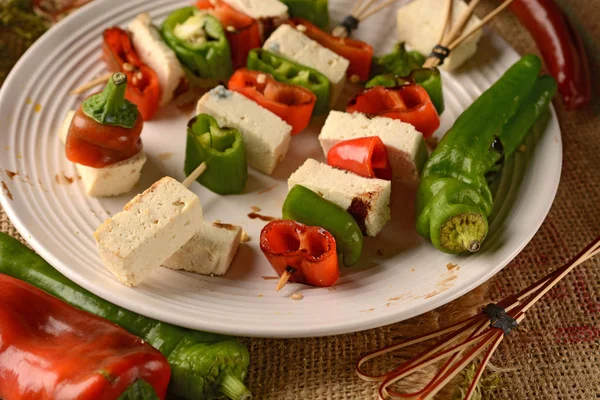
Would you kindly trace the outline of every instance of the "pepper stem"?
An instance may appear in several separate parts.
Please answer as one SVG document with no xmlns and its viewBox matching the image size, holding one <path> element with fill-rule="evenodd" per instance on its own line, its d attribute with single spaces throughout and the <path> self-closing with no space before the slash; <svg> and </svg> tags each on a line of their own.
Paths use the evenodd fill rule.
<svg viewBox="0 0 600 400">
<path fill-rule="evenodd" d="M 280 279 L 277 284 L 276 289 L 277 292 L 281 290 L 287 283 L 291 276 L 296 270 L 296 269 L 290 266 L 287 266 L 286 269 L 281 276 Z"/>
<path fill-rule="evenodd" d="M 125 93 L 127 85 L 127 77 L 124 73 L 118 72 L 113 74 L 102 92 L 105 102 L 102 113 L 100 116 L 101 124 L 109 124 L 114 123 L 115 117 L 123 107 L 125 99 Z"/>
<path fill-rule="evenodd" d="M 461 253 L 467 251 L 474 253 L 480 249 L 482 241 L 484 240 L 487 233 L 487 224 L 483 215 L 476 213 L 464 213 L 453 216 L 444 223 L 441 228 L 440 245 L 447 251 L 453 253 Z"/>
<path fill-rule="evenodd" d="M 233 375 L 227 374 L 221 382 L 220 391 L 231 400 L 247 400 L 252 398 L 252 395 L 248 388 L 239 380 Z"/>
</svg>

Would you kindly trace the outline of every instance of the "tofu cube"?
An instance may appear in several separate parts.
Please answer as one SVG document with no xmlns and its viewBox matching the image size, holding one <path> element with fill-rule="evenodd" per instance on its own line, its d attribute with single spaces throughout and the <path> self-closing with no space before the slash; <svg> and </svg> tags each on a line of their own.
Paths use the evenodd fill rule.
<svg viewBox="0 0 600 400">
<path fill-rule="evenodd" d="M 147 159 L 143 151 L 139 151 L 138 153 L 130 158 L 107 166 L 102 168 L 94 168 L 75 163 L 76 168 L 86 189 L 86 193 L 90 196 L 101 197 L 117 196 L 131 191 L 140 178 L 142 169 Z M 61 141 L 65 143 L 69 128 L 74 115 L 76 111 L 69 111 L 66 116 L 59 130 L 58 134 Z"/>
<path fill-rule="evenodd" d="M 393 174 L 394 179 L 408 181 L 418 179 L 422 168 L 427 159 L 428 154 L 423 136 L 411 125 L 398 120 L 385 117 L 368 117 L 361 113 L 346 113 L 335 111 L 331 111 L 319 135 L 319 140 L 326 158 L 332 147 L 340 142 L 357 138 L 377 136 L 381 138 L 386 147 Z"/>
<path fill-rule="evenodd" d="M 428 56 L 439 40 L 446 16 L 446 3 L 439 0 L 414 0 L 399 9 L 397 13 L 397 27 L 399 42 L 405 42 L 424 55 Z M 481 29 L 453 50 L 440 68 L 450 71 L 456 69 L 476 53 L 478 43 L 482 35 Z M 452 19 L 451 26 L 455 26 L 462 17 L 468 6 L 463 0 L 453 0 Z M 468 32 L 481 21 L 478 17 L 472 15 L 463 32 Z"/>
<path fill-rule="evenodd" d="M 207 93 L 200 99 L 197 105 L 197 114 L 205 113 L 213 116 L 221 127 L 228 127 L 238 129 L 242 135 L 249 165 L 264 173 L 271 175 L 279 163 L 284 159 L 289 147 L 292 127 L 276 115 L 241 94 L 227 90 L 222 86 L 218 86 Z"/>
<path fill-rule="evenodd" d="M 374 237 L 380 232 L 391 217 L 391 212 L 389 207 L 391 192 L 391 182 L 379 179 L 369 179 L 350 172 L 335 168 L 312 159 L 307 159 L 305 163 L 287 179 L 289 190 L 296 185 L 303 186 L 320 195 L 325 199 L 334 203 L 347 210 L 356 220 L 358 224 L 366 235 Z"/>
<path fill-rule="evenodd" d="M 144 13 L 139 15 L 132 21 L 128 27 L 133 45 L 137 53 L 143 62 L 156 72 L 161 90 L 161 105 L 167 104 L 174 98 L 176 94 L 185 84 L 186 80 L 185 73 L 176 55 L 170 47 L 166 45 L 158 29 L 154 26 L 148 13 Z"/>
<path fill-rule="evenodd" d="M 198 197 L 175 179 L 168 177 L 164 177 L 126 204 L 123 211 L 106 220 L 94 234 L 101 260 L 120 282 L 128 286 L 136 286 L 149 276 L 153 271 L 159 267 L 196 234 L 203 219 L 202 209 Z"/>
<path fill-rule="evenodd" d="M 349 65 L 349 61 L 321 45 L 290 25 L 285 24 L 280 26 L 269 38 L 265 43 L 263 48 L 269 51 L 280 55 L 291 60 L 314 69 L 320 72 L 328 78 L 331 83 L 330 106 L 333 106 L 343 91 L 346 80 L 346 75 Z"/>
<path fill-rule="evenodd" d="M 278 0 L 223 0 L 230 6 L 254 19 L 258 21 L 261 36 L 263 39 L 267 37 L 279 26 L 289 18 L 287 5 Z"/>
<path fill-rule="evenodd" d="M 199 231 L 179 250 L 163 263 L 163 267 L 179 270 L 183 270 L 204 275 L 213 275 L 220 276 L 226 273 L 237 251 L 241 241 L 242 233 L 242 228 L 235 225 L 204 221 L 201 225 Z"/>
</svg>

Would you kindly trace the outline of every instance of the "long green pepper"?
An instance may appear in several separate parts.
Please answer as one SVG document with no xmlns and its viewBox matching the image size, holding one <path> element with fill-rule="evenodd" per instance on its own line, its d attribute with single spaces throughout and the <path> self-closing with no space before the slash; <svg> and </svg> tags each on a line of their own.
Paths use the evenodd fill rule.
<svg viewBox="0 0 600 400">
<path fill-rule="evenodd" d="M 279 82 L 294 84 L 304 87 L 311 91 L 316 95 L 317 99 L 313 113 L 315 115 L 320 115 L 326 113 L 329 108 L 329 98 L 331 86 L 330 81 L 321 73 L 313 69 L 294 62 L 263 49 L 258 48 L 252 50 L 249 54 L 247 62 L 247 68 L 251 70 L 256 70 L 270 74 Z"/>
<path fill-rule="evenodd" d="M 328 0 L 279 0 L 288 6 L 290 16 L 293 18 L 301 18 L 307 20 L 322 29 L 326 29 L 329 25 L 329 19 Z"/>
<path fill-rule="evenodd" d="M 473 252 L 478 251 L 488 232 L 488 217 L 492 211 L 493 199 L 485 176 L 498 160 L 498 143 L 501 139 L 513 151 L 529 129 L 535 115 L 530 113 L 532 103 L 540 104 L 540 111 L 551 97 L 553 86 L 547 77 L 537 78 L 541 68 L 541 59 L 529 54 L 515 64 L 489 89 L 480 96 L 458 119 L 439 144 L 424 167 L 417 197 L 417 232 L 430 240 L 436 248 L 449 253 Z"/>
<path fill-rule="evenodd" d="M 233 71 L 229 44 L 222 26 L 218 20 L 210 15 L 190 6 L 176 10 L 167 16 L 161 27 L 162 35 L 168 46 L 172 48 L 188 74 L 191 81 L 199 86 L 214 86 L 217 82 L 225 81 L 230 77 Z"/>
<path fill-rule="evenodd" d="M 230 337 L 186 329 L 141 316 L 112 304 L 98 297 L 69 280 L 57 271 L 39 256 L 15 239 L 0 232 L 0 272 L 26 282 L 76 307 L 109 320 L 143 339 L 166 356 L 171 366 L 171 380 L 169 388 L 169 395 L 191 400 L 206 399 L 218 399 L 224 396 L 235 400 L 248 399 L 252 396 L 243 383 L 249 363 L 249 355 L 247 350 L 242 344 Z"/>
<path fill-rule="evenodd" d="M 240 193 L 244 190 L 248 175 L 245 149 L 241 133 L 237 130 L 232 128 L 220 128 L 216 120 L 208 114 L 201 114 L 191 119 L 188 124 L 188 133 L 186 147 L 186 156 L 184 166 L 186 176 L 192 173 L 202 162 L 206 162 L 207 168 L 205 172 L 197 178 L 198 182 L 215 193 L 223 195 Z"/>
</svg>

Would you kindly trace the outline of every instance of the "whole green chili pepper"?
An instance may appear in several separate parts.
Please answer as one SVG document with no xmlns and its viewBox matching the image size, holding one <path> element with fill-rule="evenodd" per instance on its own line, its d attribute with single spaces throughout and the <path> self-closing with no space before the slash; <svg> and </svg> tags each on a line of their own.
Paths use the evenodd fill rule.
<svg viewBox="0 0 600 400">
<path fill-rule="evenodd" d="M 87 98 L 82 104 L 82 110 L 84 114 L 98 123 L 104 125 L 113 125 L 131 129 L 134 127 L 138 116 L 138 111 L 137 106 L 125 99 L 125 93 L 127 85 L 127 78 L 125 74 L 118 72 L 111 76 L 102 92 L 98 93 Z"/>
<path fill-rule="evenodd" d="M 485 175 L 490 165 L 490 149 L 497 134 L 522 105 L 536 83 L 541 67 L 541 60 L 532 54 L 524 57 L 510 68 L 494 85 L 480 96 L 458 119 L 439 144 L 424 167 L 417 197 L 417 232 L 430 240 L 436 248 L 449 253 L 473 252 L 478 251 L 487 234 L 488 228 L 487 218 L 492 210 L 492 197 Z"/>
<path fill-rule="evenodd" d="M 533 125 L 548 108 L 548 106 L 557 91 L 557 83 L 554 78 L 548 75 L 543 75 L 537 79 L 533 88 L 517 112 L 504 126 L 493 143 L 489 151 L 491 154 L 487 157 L 488 163 L 486 170 L 486 178 L 489 182 L 498 175 L 506 159 L 510 158 L 518 148 L 525 138 Z"/>
<path fill-rule="evenodd" d="M 206 162 L 208 169 L 196 180 L 201 184 L 216 193 L 223 195 L 241 193 L 244 189 L 248 176 L 245 149 L 241 133 L 237 130 L 232 128 L 220 128 L 216 120 L 208 114 L 201 114 L 189 120 L 184 168 L 186 176 L 192 173 L 202 162 Z"/>
<path fill-rule="evenodd" d="M 442 87 L 442 78 L 439 69 L 435 68 L 418 68 L 411 71 L 409 75 L 403 77 L 392 74 L 377 75 L 367 82 L 366 88 L 370 88 L 375 86 L 394 87 L 403 86 L 409 84 L 417 84 L 423 87 L 428 93 L 439 115 L 443 113 L 445 106 Z"/>
<path fill-rule="evenodd" d="M 282 211 L 283 219 L 292 220 L 311 226 L 318 226 L 323 228 L 332 234 L 336 241 L 337 247 L 342 257 L 342 261 L 345 266 L 351 266 L 355 264 L 359 261 L 363 245 L 363 235 L 360 228 L 355 220 L 347 211 L 335 204 L 324 199 L 304 186 L 296 185 L 289 192 L 284 203 Z"/>
<path fill-rule="evenodd" d="M 243 383 L 249 363 L 249 355 L 247 350 L 242 344 L 230 337 L 185 329 L 144 317 L 112 304 L 104 300 L 75 284 L 50 266 L 46 261 L 15 239 L 0 232 L 0 272 L 24 281 L 74 306 L 113 322 L 146 341 L 166 356 L 172 368 L 169 390 L 170 395 L 192 400 L 203 399 L 216 399 L 226 396 L 231 399 L 250 399 L 250 393 Z"/>
<path fill-rule="evenodd" d="M 329 19 L 328 0 L 280 0 L 288 6 L 290 17 L 295 18 L 301 18 L 307 20 L 322 29 L 326 29 L 329 25 Z"/>
<path fill-rule="evenodd" d="M 401 42 L 396 44 L 393 50 L 388 54 L 381 56 L 374 56 L 372 66 L 371 73 L 371 77 L 383 74 L 392 74 L 403 77 L 409 75 L 412 70 L 420 68 L 424 63 L 426 58 L 420 53 L 416 51 L 407 51 L 405 47 L 405 43 Z"/>
<path fill-rule="evenodd" d="M 248 69 L 261 71 L 272 75 L 277 81 L 286 83 L 295 84 L 307 88 L 315 94 L 317 99 L 313 113 L 313 115 L 320 115 L 325 113 L 329 110 L 330 81 L 321 73 L 313 69 L 294 62 L 263 49 L 258 48 L 252 50 L 249 54 L 247 64 Z"/>
<path fill-rule="evenodd" d="M 192 73 L 197 78 L 206 79 L 212 82 L 217 81 L 226 81 L 233 71 L 229 44 L 222 26 L 218 20 L 209 14 L 201 12 L 195 7 L 184 7 L 169 14 L 162 25 L 162 35 L 165 41 L 173 50 L 187 71 Z"/>
</svg>

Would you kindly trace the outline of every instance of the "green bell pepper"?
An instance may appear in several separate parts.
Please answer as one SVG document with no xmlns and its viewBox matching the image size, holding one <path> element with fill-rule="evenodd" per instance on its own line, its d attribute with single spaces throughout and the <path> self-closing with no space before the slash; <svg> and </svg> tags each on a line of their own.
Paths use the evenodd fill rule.
<svg viewBox="0 0 600 400">
<path fill-rule="evenodd" d="M 189 120 L 187 132 L 186 155 L 184 166 L 186 176 L 191 174 L 202 162 L 206 162 L 207 168 L 205 172 L 197 178 L 198 182 L 215 193 L 223 195 L 241 193 L 244 189 L 248 176 L 245 149 L 241 133 L 237 130 L 232 128 L 220 128 L 216 120 L 208 114 L 201 114 Z"/>
<path fill-rule="evenodd" d="M 168 46 L 172 48 L 188 74 L 192 76 L 191 82 L 204 86 L 202 82 L 206 79 L 210 83 L 225 81 L 230 77 L 233 71 L 229 44 L 222 26 L 216 18 L 200 11 L 195 7 L 185 7 L 170 13 L 162 24 L 161 33 Z"/>
<path fill-rule="evenodd" d="M 294 62 L 263 49 L 258 48 L 252 50 L 249 54 L 247 62 L 247 69 L 256 70 L 270 74 L 278 81 L 291 84 L 295 84 L 306 88 L 311 91 L 316 95 L 317 99 L 313 113 L 313 115 L 322 115 L 328 111 L 330 90 L 331 86 L 330 81 L 321 73 L 313 69 Z"/>
<path fill-rule="evenodd" d="M 407 51 L 403 42 L 396 44 L 392 52 L 382 56 L 374 56 L 372 64 L 371 75 L 372 77 L 383 74 L 392 74 L 403 77 L 409 75 L 412 70 L 420 68 L 424 63 L 426 59 L 422 54 L 416 51 Z"/>
<path fill-rule="evenodd" d="M 293 18 L 301 18 L 309 21 L 321 29 L 326 29 L 329 25 L 329 19 L 328 0 L 280 0 L 288 6 L 290 16 Z"/>
<path fill-rule="evenodd" d="M 87 116 L 98 123 L 104 125 L 112 125 L 121 127 L 131 129 L 135 126 L 138 115 L 138 110 L 136 105 L 125 99 L 125 93 L 127 85 L 127 76 L 121 72 L 117 72 L 112 75 L 102 92 L 92 95 L 82 102 L 82 111 Z"/>
<path fill-rule="evenodd" d="M 250 398 L 250 393 L 243 383 L 249 363 L 249 355 L 247 349 L 238 341 L 226 336 L 190 330 L 171 325 L 139 315 L 110 303 L 82 288 L 62 275 L 39 256 L 15 239 L 5 234 L 0 233 L 0 272 L 26 282 L 76 307 L 109 320 L 143 339 L 166 356 L 171 366 L 171 380 L 169 388 L 169 395 L 191 400 L 204 399 L 218 399 L 224 396 L 237 400 Z"/>
<path fill-rule="evenodd" d="M 367 89 L 375 86 L 394 87 L 403 86 L 409 84 L 417 84 L 423 87 L 427 92 L 439 115 L 443 113 L 445 106 L 442 87 L 442 78 L 439 69 L 435 68 L 418 68 L 411 71 L 409 75 L 405 76 L 400 76 L 392 74 L 388 74 L 378 75 L 369 80 L 366 85 Z"/>
<path fill-rule="evenodd" d="M 424 168 L 417 196 L 417 232 L 430 240 L 436 248 L 449 253 L 461 253 L 465 251 L 477 252 L 488 232 L 488 217 L 492 211 L 493 199 L 485 176 L 496 157 L 492 149 L 498 133 L 501 132 L 521 107 L 530 107 L 524 103 L 532 100 L 529 96 L 536 85 L 541 67 L 541 61 L 537 56 L 529 55 L 524 57 L 514 65 L 489 89 L 485 92 L 458 118 L 454 125 L 446 134 L 428 160 Z M 507 136 L 514 134 L 506 131 Z"/>
<path fill-rule="evenodd" d="M 332 234 L 335 238 L 342 262 L 346 266 L 351 266 L 356 264 L 359 260 L 362 252 L 363 242 L 363 235 L 359 226 L 355 220 L 347 211 L 335 204 L 324 199 L 320 196 L 305 187 L 300 185 L 296 185 L 289 192 L 284 202 L 282 213 L 283 219 L 292 220 L 311 226 L 318 226 L 323 228 Z"/>
</svg>

